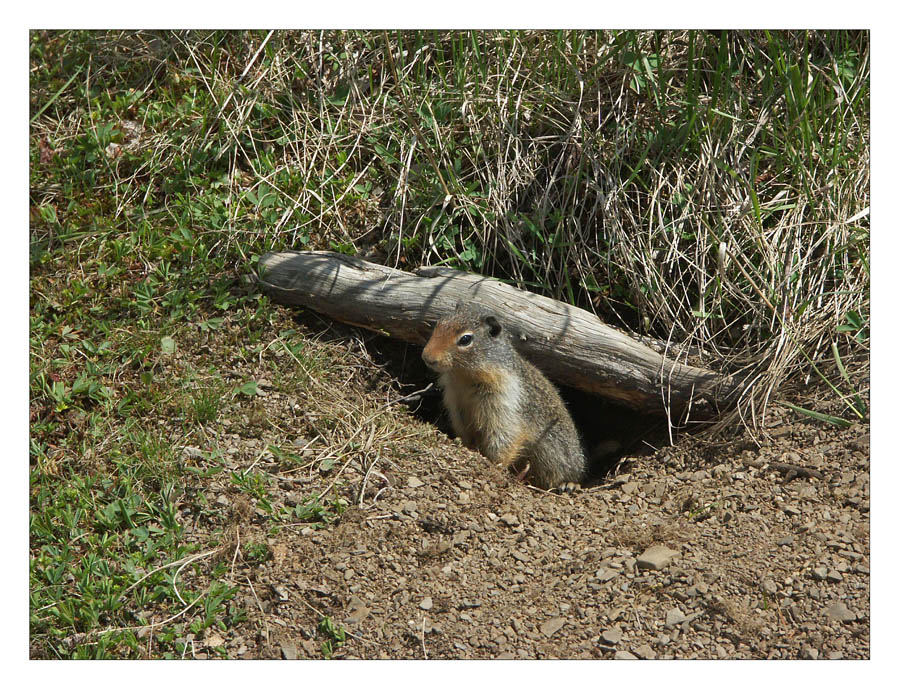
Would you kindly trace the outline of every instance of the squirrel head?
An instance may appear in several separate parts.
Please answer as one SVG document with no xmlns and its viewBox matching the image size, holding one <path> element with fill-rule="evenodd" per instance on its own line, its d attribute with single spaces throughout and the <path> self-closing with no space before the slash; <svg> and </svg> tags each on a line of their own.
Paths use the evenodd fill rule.
<svg viewBox="0 0 900 690">
<path fill-rule="evenodd" d="M 456 369 L 476 369 L 499 350 L 495 345 L 505 342 L 506 333 L 494 315 L 457 307 L 456 311 L 438 322 L 422 353 L 422 357 L 427 366 L 438 372 L 444 372 Z"/>
</svg>

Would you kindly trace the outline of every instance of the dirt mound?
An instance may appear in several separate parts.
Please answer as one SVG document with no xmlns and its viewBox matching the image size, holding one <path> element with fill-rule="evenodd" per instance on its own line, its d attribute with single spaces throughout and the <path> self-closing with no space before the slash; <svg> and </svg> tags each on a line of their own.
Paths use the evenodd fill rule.
<svg viewBox="0 0 900 690">
<path fill-rule="evenodd" d="M 218 648 L 233 658 L 688 658 L 867 658 L 869 654 L 869 460 L 867 425 L 839 431 L 799 420 L 792 412 L 770 415 L 772 441 L 759 450 L 745 439 L 716 447 L 691 438 L 644 456 L 626 456 L 599 485 L 564 496 L 526 487 L 398 405 L 382 402 L 400 397 L 375 366 L 346 361 L 345 385 L 268 383 L 285 358 L 266 353 L 257 374 L 265 394 L 254 402 L 256 414 L 278 425 L 300 462 L 290 464 L 270 451 L 273 433 L 232 426 L 230 463 L 246 468 L 241 457 L 256 458 L 254 469 L 275 478 L 262 503 L 219 475 L 204 486 L 206 503 L 222 508 L 223 522 L 192 520 L 193 538 L 204 542 L 212 529 L 224 529 L 232 536 L 220 553 L 248 619 L 224 633 L 213 628 L 191 643 L 198 657 Z M 366 341 L 355 336 L 348 348 L 367 358 Z M 348 349 L 347 343 L 328 344 L 320 333 L 317 346 Z M 272 514 L 295 516 L 272 523 Z"/>
</svg>

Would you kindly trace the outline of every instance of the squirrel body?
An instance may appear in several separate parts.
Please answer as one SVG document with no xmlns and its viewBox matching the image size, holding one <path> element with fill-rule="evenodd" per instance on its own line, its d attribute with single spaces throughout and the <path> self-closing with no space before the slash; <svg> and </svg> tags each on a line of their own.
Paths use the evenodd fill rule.
<svg viewBox="0 0 900 690">
<path fill-rule="evenodd" d="M 423 351 L 423 359 L 428 366 L 439 373 L 444 402 L 454 430 L 465 445 L 478 451 L 501 467 L 524 467 L 533 483 L 543 488 L 568 490 L 580 484 L 585 478 L 587 463 L 572 419 L 556 388 L 535 366 L 523 358 L 514 347 L 511 337 L 494 316 L 467 308 L 458 308 L 454 313 L 438 322 Z"/>
</svg>

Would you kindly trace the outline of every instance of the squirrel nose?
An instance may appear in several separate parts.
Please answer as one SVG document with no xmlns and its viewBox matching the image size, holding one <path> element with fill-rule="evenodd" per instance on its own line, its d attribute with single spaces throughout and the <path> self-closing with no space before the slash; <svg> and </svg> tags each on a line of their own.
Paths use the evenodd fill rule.
<svg viewBox="0 0 900 690">
<path fill-rule="evenodd" d="M 433 355 L 430 351 L 428 347 L 424 347 L 422 354 L 422 358 L 426 365 L 430 368 L 435 368 L 438 364 L 438 358 Z"/>
</svg>

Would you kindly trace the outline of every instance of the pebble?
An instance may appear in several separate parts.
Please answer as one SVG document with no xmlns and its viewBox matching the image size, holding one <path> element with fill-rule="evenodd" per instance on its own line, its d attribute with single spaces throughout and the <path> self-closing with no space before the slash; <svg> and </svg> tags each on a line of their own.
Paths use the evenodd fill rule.
<svg viewBox="0 0 900 690">
<path fill-rule="evenodd" d="M 606 582 L 614 578 L 618 574 L 615 570 L 611 568 L 605 568 L 601 567 L 596 571 L 595 576 L 596 579 L 601 582 Z"/>
<path fill-rule="evenodd" d="M 419 608 L 423 610 L 430 610 L 433 606 L 433 602 L 432 597 L 426 596 L 419 605 Z"/>
<path fill-rule="evenodd" d="M 654 545 L 645 550 L 637 559 L 636 564 L 639 569 L 652 569 L 656 570 L 661 569 L 669 565 L 675 556 L 679 555 L 679 552 L 662 545 Z"/>
<path fill-rule="evenodd" d="M 684 613 L 677 608 L 672 608 L 666 614 L 666 620 L 665 624 L 668 628 L 679 624 L 685 621 L 687 618 Z"/>
<path fill-rule="evenodd" d="M 636 660 L 639 658 L 631 653 L 625 650 L 619 650 L 614 654 L 614 659 L 621 660 Z"/>
<path fill-rule="evenodd" d="M 296 645 L 289 643 L 283 643 L 281 646 L 281 654 L 283 659 L 288 660 L 297 660 L 297 649 Z"/>
<path fill-rule="evenodd" d="M 709 589 L 708 585 L 704 582 L 700 581 L 686 590 L 687 597 L 694 597 L 698 595 L 704 595 L 708 593 Z"/>
<path fill-rule="evenodd" d="M 508 526 L 513 527 L 519 525 L 519 519 L 515 515 L 510 513 L 506 513 L 499 518 L 501 522 L 502 522 Z"/>
<path fill-rule="evenodd" d="M 607 644 L 612 645 L 618 644 L 622 638 L 622 632 L 620 628 L 616 627 L 613 627 L 600 634 L 600 639 Z"/>
<path fill-rule="evenodd" d="M 637 647 L 633 648 L 633 652 L 641 659 L 649 660 L 656 659 L 657 655 L 650 645 L 646 643 Z"/>
<path fill-rule="evenodd" d="M 410 488 L 417 488 L 423 486 L 424 482 L 417 477 L 413 476 L 409 476 L 407 480 L 407 486 Z"/>
<path fill-rule="evenodd" d="M 825 615 L 831 620 L 838 622 L 850 622 L 855 621 L 857 617 L 856 614 L 849 610 L 844 603 L 840 601 L 836 601 L 830 605 L 825 609 Z"/>
<path fill-rule="evenodd" d="M 566 619 L 562 617 L 555 617 L 543 623 L 540 627 L 541 633 L 549 638 L 555 633 L 562 628 L 566 621 Z"/>
<path fill-rule="evenodd" d="M 357 625 L 370 615 L 371 611 L 357 596 L 352 596 L 349 605 L 349 610 L 348 614 L 345 618 L 345 622 L 349 625 L 357 626 Z"/>
</svg>

